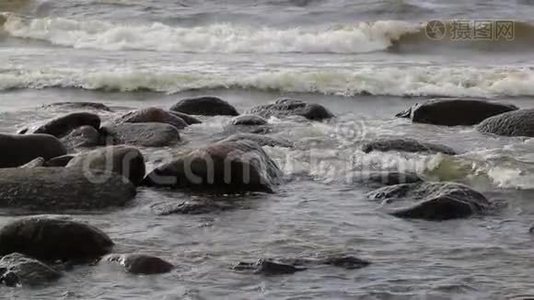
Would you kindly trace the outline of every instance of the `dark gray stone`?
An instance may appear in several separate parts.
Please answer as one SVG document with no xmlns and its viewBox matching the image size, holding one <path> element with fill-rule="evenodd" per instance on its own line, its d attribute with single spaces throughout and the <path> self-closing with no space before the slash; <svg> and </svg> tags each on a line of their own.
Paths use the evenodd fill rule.
<svg viewBox="0 0 534 300">
<path fill-rule="evenodd" d="M 85 147 L 95 147 L 100 145 L 102 143 L 100 134 L 98 130 L 91 126 L 83 126 L 73 130 L 68 134 L 61 139 L 62 143 L 70 149 Z"/>
<path fill-rule="evenodd" d="M 165 110 L 159 108 L 153 107 L 149 107 L 138 110 L 132 111 L 122 116 L 115 121 L 118 123 L 165 123 L 173 126 L 179 129 L 183 129 L 189 125 L 180 117 Z"/>
<path fill-rule="evenodd" d="M 210 201 L 207 200 L 203 201 L 191 201 L 175 202 L 159 203 L 152 206 L 152 210 L 158 215 L 162 216 L 174 214 L 179 214 L 194 215 L 211 213 L 216 212 L 233 209 L 235 207 L 228 203 L 220 201 Z"/>
<path fill-rule="evenodd" d="M 170 272 L 174 267 L 174 265 L 160 258 L 153 256 L 141 254 L 112 254 L 107 257 L 105 261 L 117 263 L 124 267 L 125 271 L 129 273 L 136 274 L 143 274 L 147 275 L 154 274 L 161 274 Z"/>
<path fill-rule="evenodd" d="M 123 123 L 121 124 L 109 125 L 102 128 L 107 144 L 126 144 L 147 147 L 164 147 L 173 145 L 180 141 L 180 135 L 177 129 L 172 125 L 161 123 Z"/>
<path fill-rule="evenodd" d="M 317 121 L 333 118 L 335 116 L 324 107 L 318 104 L 310 104 L 299 100 L 289 99 L 281 99 L 272 104 L 257 106 L 248 111 L 248 113 L 258 115 L 265 118 L 268 118 L 272 116 L 280 118 L 280 117 L 295 116 L 301 116 L 307 119 Z"/>
<path fill-rule="evenodd" d="M 534 137 L 534 109 L 524 109 L 505 113 L 489 118 L 483 121 L 477 126 L 477 130 L 481 132 L 504 136 L 519 136 Z"/>
<path fill-rule="evenodd" d="M 442 153 L 450 155 L 455 155 L 457 154 L 454 149 L 444 145 L 422 142 L 409 138 L 380 138 L 363 144 L 362 149 L 363 152 L 368 153 L 374 151 L 378 151 L 385 152 L 389 151 L 410 152 L 435 153 Z"/>
<path fill-rule="evenodd" d="M 17 167 L 27 163 L 39 157 L 46 159 L 50 159 L 54 157 L 66 154 L 67 152 L 63 144 L 56 138 L 50 135 L 39 134 L 21 135 L 0 134 L 0 168 L 4 168 Z"/>
<path fill-rule="evenodd" d="M 220 115 L 237 116 L 239 114 L 235 108 L 227 102 L 219 98 L 210 96 L 206 96 L 202 97 L 192 98 L 182 100 L 177 103 L 170 108 L 171 111 L 175 111 L 193 115 L 215 116 Z"/>
<path fill-rule="evenodd" d="M 202 122 L 198 119 L 192 116 L 181 112 L 175 111 L 167 111 L 170 113 L 182 119 L 189 125 L 197 124 L 201 124 Z"/>
<path fill-rule="evenodd" d="M 405 183 L 409 183 L 422 182 L 423 180 L 416 173 L 410 172 L 384 171 L 374 171 L 370 172 L 357 172 L 353 174 L 353 180 L 357 182 L 366 183 L 378 184 L 383 185 L 393 185 Z"/>
<path fill-rule="evenodd" d="M 5 285 L 13 287 L 19 285 L 19 284 L 23 286 L 28 285 L 30 286 L 43 285 L 61 278 L 61 273 L 42 262 L 19 253 L 12 253 L 5 256 L 0 259 L 0 270 L 4 270 L 4 272 L 0 272 L 0 282 L 3 282 Z"/>
<path fill-rule="evenodd" d="M 306 268 L 297 267 L 292 265 L 282 263 L 267 259 L 260 259 L 254 263 L 240 262 L 232 268 L 237 271 L 250 271 L 256 274 L 264 275 L 269 276 L 281 275 L 292 274 L 297 272 L 306 270 Z"/>
<path fill-rule="evenodd" d="M 238 116 L 231 120 L 233 125 L 249 126 L 253 126 L 264 125 L 268 123 L 267 120 L 257 115 L 247 114 L 249 115 L 244 115 Z"/>
<path fill-rule="evenodd" d="M 90 126 L 98 130 L 100 126 L 100 117 L 96 114 L 85 112 L 79 112 L 75 113 L 71 113 L 54 119 L 49 121 L 43 125 L 37 128 L 33 133 L 49 134 L 59 138 L 63 137 L 70 133 L 73 130 L 79 127 L 86 126 Z"/>
</svg>

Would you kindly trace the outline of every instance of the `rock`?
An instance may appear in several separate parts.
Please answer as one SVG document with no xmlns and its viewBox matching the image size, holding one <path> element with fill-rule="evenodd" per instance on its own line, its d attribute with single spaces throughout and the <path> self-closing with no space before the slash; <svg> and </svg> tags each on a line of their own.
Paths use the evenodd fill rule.
<svg viewBox="0 0 534 300">
<path fill-rule="evenodd" d="M 47 265 L 37 260 L 19 253 L 12 253 L 5 256 L 0 259 L 0 270 L 5 270 L 0 272 L 0 282 L 3 282 L 5 285 L 13 287 L 19 285 L 31 285 L 29 286 L 41 285 L 58 279 L 62 276 L 59 272 Z"/>
<path fill-rule="evenodd" d="M 180 118 L 185 121 L 188 125 L 199 124 L 203 123 L 198 119 L 190 115 L 183 113 L 175 111 L 167 111 L 170 113 Z"/>
<path fill-rule="evenodd" d="M 257 262 L 253 263 L 240 262 L 232 268 L 237 271 L 251 271 L 255 274 L 258 274 L 270 276 L 279 275 L 292 274 L 297 272 L 306 270 L 305 268 L 301 268 L 286 264 L 281 263 L 266 259 L 259 259 Z"/>
<path fill-rule="evenodd" d="M 265 125 L 269 122 L 260 116 L 256 115 L 249 114 L 245 115 L 238 116 L 232 119 L 232 125 L 250 126 Z"/>
<path fill-rule="evenodd" d="M 57 260 L 66 261 L 85 261 L 95 259 L 109 253 L 114 245 L 112 241 L 105 233 L 90 225 L 65 219 L 43 216 L 34 216 L 21 218 L 6 225 L 0 230 L 0 255 L 5 255 L 16 252 L 21 253 L 39 259 L 47 261 L 53 261 Z"/>
<path fill-rule="evenodd" d="M 25 168 L 10 168 L 0 169 L 0 208 L 7 208 L 25 209 L 34 210 L 60 212 L 66 210 L 93 210 L 124 205 L 136 195 L 135 187 L 123 177 L 110 172 L 97 170 L 85 171 L 71 168 L 43 167 L 29 169 Z"/>
<path fill-rule="evenodd" d="M 228 142 L 233 142 L 243 140 L 249 140 L 259 144 L 260 146 L 283 147 L 292 148 L 293 144 L 289 141 L 275 138 L 263 135 L 255 134 L 242 133 L 238 134 L 235 134 L 221 141 Z"/>
<path fill-rule="evenodd" d="M 322 259 L 321 262 L 323 264 L 330 265 L 343 268 L 349 270 L 362 268 L 367 266 L 371 264 L 370 262 L 353 256 L 332 256 Z"/>
<path fill-rule="evenodd" d="M 457 99 L 434 99 L 421 104 L 416 104 L 407 110 L 396 115 L 398 117 L 409 118 L 416 123 L 424 123 L 438 125 L 452 126 L 465 125 L 463 126 L 475 125 L 487 118 L 510 111 L 517 110 L 517 106 L 481 100 Z"/>
<path fill-rule="evenodd" d="M 217 201 L 210 201 L 206 200 L 204 201 L 190 201 L 162 203 L 157 204 L 152 206 L 152 210 L 158 215 L 162 216 L 174 214 L 182 214 L 193 215 L 204 214 L 221 211 L 232 209 L 235 207 L 225 202 Z"/>
<path fill-rule="evenodd" d="M 177 129 L 172 125 L 160 123 L 125 123 L 113 125 L 105 126 L 101 129 L 107 140 L 106 144 L 126 144 L 147 147 L 164 147 L 173 145 L 180 141 L 180 135 Z"/>
<path fill-rule="evenodd" d="M 158 274 L 167 273 L 171 271 L 174 267 L 174 265 L 160 258 L 152 256 L 140 254 L 125 254 L 121 255 L 112 255 L 108 256 L 106 260 L 109 262 L 114 262 L 118 263 L 125 268 L 128 273 L 137 274 Z"/>
<path fill-rule="evenodd" d="M 43 166 L 45 162 L 44 158 L 40 157 L 37 158 L 29 162 L 24 165 L 23 165 L 18 168 L 32 168 L 41 167 Z"/>
<path fill-rule="evenodd" d="M 477 126 L 477 130 L 483 133 L 487 133 L 504 136 L 517 136 L 534 137 L 534 109 L 521 109 L 523 110 L 512 111 L 491 117 L 483 121 Z"/>
<path fill-rule="evenodd" d="M 362 150 L 365 153 L 369 153 L 373 151 L 378 151 L 385 152 L 389 151 L 410 152 L 435 153 L 442 153 L 450 155 L 456 155 L 457 153 L 451 148 L 444 145 L 422 142 L 409 138 L 380 138 L 364 144 L 363 143 Z"/>
<path fill-rule="evenodd" d="M 74 155 L 63 155 L 61 156 L 55 157 L 49 160 L 45 161 L 45 162 L 43 165 L 43 166 L 48 167 L 65 167 L 74 157 Z"/>
<path fill-rule="evenodd" d="M 411 172 L 384 171 L 376 171 L 374 172 L 357 172 L 353 174 L 353 181 L 365 183 L 374 183 L 382 185 L 394 185 L 404 183 L 411 183 L 420 182 L 424 181 L 415 173 Z"/>
<path fill-rule="evenodd" d="M 66 168 L 77 168 L 81 170 L 85 170 L 88 168 L 93 169 L 110 171 L 128 178 L 134 185 L 140 184 L 144 177 L 146 169 L 143 155 L 138 149 L 128 146 L 109 146 L 102 148 L 96 149 L 92 151 L 81 153 L 76 156 L 67 164 Z"/>
<path fill-rule="evenodd" d="M 426 182 L 422 183 L 402 184 L 385 187 L 368 193 L 369 198 L 377 200 L 383 200 L 383 205 L 387 207 L 394 207 L 386 209 L 388 213 L 401 218 L 410 218 L 430 220 L 444 220 L 460 218 L 464 218 L 476 214 L 481 213 L 489 209 L 491 205 L 484 195 L 464 185 L 450 182 Z"/>
<path fill-rule="evenodd" d="M 66 137 L 61 138 L 62 143 L 68 147 L 66 148 L 73 149 L 83 147 L 95 147 L 101 144 L 101 137 L 99 132 L 94 127 L 90 126 L 83 126 L 75 129 L 65 136 Z"/>
<path fill-rule="evenodd" d="M 184 113 L 192 115 L 217 116 L 220 115 L 235 116 L 240 115 L 235 108 L 227 102 L 217 97 L 205 96 L 206 97 L 201 97 L 185 99 L 180 101 L 176 104 L 171 107 L 170 110 Z"/>
<path fill-rule="evenodd" d="M 280 118 L 280 117 L 293 116 L 301 116 L 309 120 L 320 121 L 334 117 L 334 115 L 321 105 L 317 104 L 309 104 L 300 100 L 286 99 L 279 99 L 273 104 L 263 105 L 252 108 L 248 113 L 252 114 L 256 114 L 267 119 L 272 116 Z"/>
<path fill-rule="evenodd" d="M 100 126 L 100 117 L 96 114 L 85 112 L 79 112 L 77 113 L 71 113 L 57 118 L 52 120 L 37 128 L 33 133 L 49 134 L 59 138 L 63 137 L 70 133 L 73 130 L 79 127 L 86 126 L 90 126 L 98 130 Z"/>
<path fill-rule="evenodd" d="M 113 111 L 107 106 L 102 103 L 92 102 L 58 102 L 41 106 L 44 108 L 58 108 L 79 109 L 91 109 L 109 112 Z"/>
<path fill-rule="evenodd" d="M 140 109 L 141 110 L 132 111 L 122 116 L 115 121 L 118 123 L 165 123 L 173 126 L 179 129 L 183 129 L 189 125 L 181 118 L 176 115 L 159 108 L 153 107 L 148 108 Z"/>
<path fill-rule="evenodd" d="M 251 191 L 273 192 L 273 187 L 279 183 L 282 175 L 280 170 L 276 164 L 257 143 L 247 140 L 241 140 L 233 142 L 219 142 L 200 149 L 195 150 L 167 164 L 158 167 L 145 178 L 144 184 L 148 186 L 168 187 L 197 190 L 205 192 L 226 193 L 237 193 Z"/>
<path fill-rule="evenodd" d="M 63 144 L 56 138 L 52 136 L 42 134 L 20 135 L 16 135 L 0 134 L 0 168 L 4 168 L 17 167 L 27 163 L 39 157 L 46 159 L 50 159 L 54 157 L 66 154 L 67 152 Z"/>
</svg>

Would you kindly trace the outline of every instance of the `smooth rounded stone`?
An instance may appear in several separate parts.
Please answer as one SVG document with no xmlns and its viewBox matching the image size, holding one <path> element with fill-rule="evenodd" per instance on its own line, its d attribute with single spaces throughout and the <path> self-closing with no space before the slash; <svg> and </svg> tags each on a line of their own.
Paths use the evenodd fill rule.
<svg viewBox="0 0 534 300">
<path fill-rule="evenodd" d="M 423 183 L 401 184 L 381 188 L 367 194 L 369 198 L 375 200 L 382 200 L 383 205 L 388 213 L 398 217 L 431 220 L 435 221 L 462 218 L 487 211 L 491 206 L 491 204 L 484 195 L 464 185 L 451 182 L 425 182 Z"/>
<path fill-rule="evenodd" d="M 115 120 L 118 123 L 163 123 L 171 125 L 178 129 L 182 129 L 188 126 L 188 123 L 181 118 L 165 110 L 159 108 L 153 107 L 149 107 L 129 112 Z"/>
<path fill-rule="evenodd" d="M 74 155 L 64 155 L 56 157 L 55 157 L 44 162 L 43 166 L 48 167 L 65 167 L 74 157 Z"/>
<path fill-rule="evenodd" d="M 147 147 L 164 147 L 173 145 L 180 141 L 180 135 L 177 129 L 172 125 L 161 123 L 124 123 L 106 126 L 102 128 L 107 140 L 106 144 L 126 144 Z"/>
<path fill-rule="evenodd" d="M 141 152 L 137 149 L 133 147 L 120 145 L 122 146 L 110 146 L 93 150 L 94 151 L 84 152 L 77 155 L 67 164 L 66 168 L 77 168 L 81 170 L 91 169 L 106 170 L 119 174 L 127 178 L 135 185 L 140 184 L 144 177 L 146 171 L 144 158 Z"/>
<path fill-rule="evenodd" d="M 154 274 L 161 274 L 170 272 L 174 269 L 174 265 L 160 258 L 153 256 L 141 254 L 113 254 L 106 257 L 106 261 L 111 262 L 117 263 L 124 267 L 125 271 L 129 273 L 136 274 L 143 274 L 147 275 Z"/>
<path fill-rule="evenodd" d="M 170 108 L 171 111 L 175 111 L 193 115 L 216 116 L 220 115 L 235 116 L 240 115 L 235 108 L 227 102 L 219 98 L 210 96 L 203 96 L 205 97 L 190 98 L 181 100 Z"/>
<path fill-rule="evenodd" d="M 153 210 L 155 214 L 162 216 L 174 214 L 180 214 L 193 215 L 204 214 L 228 210 L 235 208 L 235 206 L 229 204 L 224 202 L 218 201 L 185 201 L 181 202 L 173 202 L 159 203 L 152 206 L 152 210 Z"/>
<path fill-rule="evenodd" d="M 33 133 L 38 133 L 49 134 L 54 136 L 58 138 L 64 137 L 73 130 L 79 127 L 86 126 L 90 126 L 98 130 L 100 126 L 101 121 L 99 116 L 95 114 L 86 112 L 79 112 L 75 113 L 71 113 L 54 119 L 49 121 L 43 125 L 35 129 Z"/>
<path fill-rule="evenodd" d="M 534 109 L 524 109 L 505 113 L 489 118 L 483 121 L 477 126 L 477 130 L 483 133 L 487 133 L 504 136 L 517 136 L 534 137 Z"/>
<path fill-rule="evenodd" d="M 352 177 L 354 182 L 369 183 L 373 183 L 383 185 L 393 185 L 405 183 L 410 183 L 421 182 L 424 180 L 415 173 L 411 172 L 385 171 L 372 171 L 370 172 L 355 172 Z"/>
<path fill-rule="evenodd" d="M 57 108 L 78 109 L 91 109 L 109 112 L 113 111 L 109 108 L 109 107 L 102 103 L 94 102 L 58 102 L 56 103 L 49 104 L 41 106 L 44 108 Z"/>
<path fill-rule="evenodd" d="M 490 117 L 518 109 L 516 106 L 512 105 L 482 100 L 464 99 L 458 99 L 434 99 L 421 104 L 416 104 L 407 110 L 396 115 L 396 117 L 409 118 L 416 123 L 422 123 L 438 125 L 452 126 L 456 126 L 465 125 L 463 126 L 475 125 Z"/>
<path fill-rule="evenodd" d="M 103 232 L 97 228 L 88 224 L 78 222 L 61 218 L 45 216 L 33 216 L 31 217 L 25 217 L 9 223 L 0 229 L 0 255 L 5 255 L 16 252 L 21 253 L 39 259 L 47 261 L 53 261 L 57 260 L 66 261 L 85 261 L 97 258 L 109 253 L 112 249 L 114 244 L 110 238 Z"/>
<path fill-rule="evenodd" d="M 251 114 L 246 114 L 248 115 L 241 115 L 236 117 L 232 119 L 232 125 L 251 126 L 265 125 L 268 123 L 267 120 L 260 116 Z"/>
<path fill-rule="evenodd" d="M 41 134 L 19 135 L 0 134 L 0 168 L 4 168 L 17 167 L 27 163 L 39 157 L 46 159 L 50 159 L 58 156 L 65 155 L 67 151 L 63 144 L 56 138 L 50 135 Z"/>
<path fill-rule="evenodd" d="M 199 124 L 203 123 L 202 122 L 202 121 L 188 114 L 176 111 L 169 110 L 168 112 L 180 118 L 185 121 L 188 125 Z"/>
<path fill-rule="evenodd" d="M 111 207 L 123 206 L 135 196 L 136 192 L 135 186 L 121 176 L 107 171 L 95 170 L 84 171 L 79 169 L 55 167 L 38 167 L 36 168 L 10 168 L 0 169 L 0 207 L 5 208 L 60 212 L 66 210 L 93 210 Z"/>
<path fill-rule="evenodd" d="M 101 137 L 99 132 L 94 127 L 90 126 L 83 126 L 78 128 L 77 128 L 72 131 L 61 139 L 62 142 L 67 148 L 72 149 L 83 147 L 93 147 L 97 146 L 101 144 Z"/>
<path fill-rule="evenodd" d="M 61 273 L 47 265 L 37 260 L 19 253 L 12 253 L 5 256 L 0 259 L 0 282 L 2 282 L 6 285 L 11 287 L 19 285 L 31 285 L 29 286 L 42 285 L 54 281 L 61 277 Z"/>
<path fill-rule="evenodd" d="M 451 155 L 457 155 L 456 151 L 448 146 L 437 144 L 422 142 L 409 138 L 380 138 L 369 142 L 362 145 L 362 150 L 365 154 L 374 151 L 386 152 L 391 151 L 407 152 L 436 153 L 441 153 Z"/>
<path fill-rule="evenodd" d="M 41 157 L 39 157 L 19 167 L 20 168 L 30 168 L 43 167 L 45 162 L 45 159 Z"/>
<path fill-rule="evenodd" d="M 274 261 L 269 259 L 260 259 L 254 263 L 240 262 L 234 266 L 233 265 L 233 270 L 238 271 L 248 271 L 257 274 L 269 276 L 280 275 L 292 274 L 297 272 L 306 270 L 306 268 L 298 267 L 292 265 Z"/>
<path fill-rule="evenodd" d="M 231 142 L 243 140 L 249 140 L 259 144 L 261 146 L 281 147 L 292 148 L 294 145 L 289 141 L 258 134 L 246 133 L 238 133 L 240 134 L 235 134 L 226 138 L 221 141 L 227 142 Z"/>
<path fill-rule="evenodd" d="M 317 121 L 333 118 L 335 116 L 324 107 L 318 104 L 310 104 L 299 100 L 289 99 L 280 99 L 271 104 L 258 106 L 253 108 L 248 111 L 249 114 L 255 114 L 265 118 L 269 118 L 272 116 L 280 118 L 280 117 L 293 116 L 301 116 L 307 119 Z"/>
<path fill-rule="evenodd" d="M 276 164 L 257 143 L 247 140 L 241 140 L 233 142 L 220 142 L 193 151 L 171 162 L 158 167 L 145 178 L 144 184 L 148 186 L 169 187 L 180 189 L 189 189 L 215 193 L 238 193 L 252 191 L 273 192 L 273 187 L 281 182 L 282 173 Z"/>
</svg>

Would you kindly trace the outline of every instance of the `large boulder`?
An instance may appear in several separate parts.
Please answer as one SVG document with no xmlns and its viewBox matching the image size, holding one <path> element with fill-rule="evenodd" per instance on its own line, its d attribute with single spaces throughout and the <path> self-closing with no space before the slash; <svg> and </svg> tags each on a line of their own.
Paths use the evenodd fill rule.
<svg viewBox="0 0 534 300">
<path fill-rule="evenodd" d="M 19 253 L 12 253 L 5 256 L 0 259 L 0 283 L 4 283 L 5 285 L 13 287 L 19 285 L 25 286 L 26 285 L 32 286 L 45 284 L 58 279 L 61 277 L 61 273 L 42 262 Z"/>
<path fill-rule="evenodd" d="M 409 138 L 381 138 L 368 142 L 362 145 L 362 152 L 369 153 L 373 151 L 387 152 L 390 151 L 410 152 L 429 153 L 442 153 L 450 155 L 457 155 L 456 151 L 448 146 L 437 144 L 422 142 Z"/>
<path fill-rule="evenodd" d="M 247 140 L 242 140 L 231 142 L 219 142 L 200 149 L 195 150 L 171 162 L 156 168 L 146 177 L 144 183 L 148 186 L 155 186 L 192 189 L 204 192 L 227 193 L 237 193 L 251 191 L 273 192 L 273 187 L 280 182 L 281 172 L 276 164 L 257 143 Z"/>
<path fill-rule="evenodd" d="M 465 125 L 463 126 L 475 125 L 487 118 L 510 111 L 517 110 L 517 106 L 482 100 L 464 99 L 434 99 L 421 104 L 416 104 L 407 110 L 396 115 L 398 117 L 409 118 L 416 123 L 424 123 L 437 125 L 454 126 Z"/>
<path fill-rule="evenodd" d="M 38 216 L 25 217 L 9 223 L 0 229 L 0 255 L 5 255 L 17 252 L 39 259 L 49 261 L 61 260 L 62 261 L 83 261 L 95 259 L 109 253 L 114 245 L 112 241 L 104 232 L 93 226 L 86 224 L 56 217 Z"/>
<path fill-rule="evenodd" d="M 96 147 L 102 143 L 101 136 L 98 130 L 91 126 L 82 126 L 73 130 L 65 136 L 61 138 L 62 143 L 69 149 L 72 149 L 84 147 Z"/>
<path fill-rule="evenodd" d="M 180 117 L 165 110 L 159 108 L 153 107 L 149 107 L 129 112 L 124 115 L 120 117 L 115 121 L 118 123 L 165 123 L 173 126 L 178 129 L 182 129 L 188 126 L 188 123 Z"/>
<path fill-rule="evenodd" d="M 192 115 L 216 116 L 219 115 L 237 116 L 239 114 L 235 108 L 227 102 L 219 98 L 215 97 L 207 96 L 202 97 L 192 98 L 182 100 L 177 103 L 170 108 L 170 110 Z"/>
<path fill-rule="evenodd" d="M 86 112 L 78 112 L 76 113 L 71 113 L 51 120 L 34 130 L 33 133 L 49 134 L 59 138 L 63 137 L 70 133 L 73 130 L 79 127 L 86 126 L 90 126 L 96 129 L 99 129 L 101 121 L 99 116 L 95 114 Z"/>
<path fill-rule="evenodd" d="M 164 147 L 173 145 L 180 141 L 180 135 L 177 129 L 172 125 L 161 123 L 121 123 L 102 127 L 101 131 L 105 137 L 106 141 L 105 144 L 115 144 L 113 145 L 124 144 L 146 147 Z"/>
<path fill-rule="evenodd" d="M 135 186 L 121 176 L 108 171 L 94 170 L 84 170 L 71 168 L 51 167 L 38 167 L 36 168 L 10 168 L 0 169 L 0 208 L 7 208 L 60 212 L 66 210 L 92 210 L 110 207 L 123 206 L 136 195 Z"/>
<path fill-rule="evenodd" d="M 167 273 L 171 271 L 174 267 L 174 265 L 160 258 L 153 256 L 141 254 L 113 254 L 106 257 L 106 261 L 120 264 L 124 268 L 126 272 L 134 274 L 144 274 L 146 275 Z"/>
<path fill-rule="evenodd" d="M 0 134 L 0 168 L 5 168 L 16 167 L 27 163 L 39 157 L 46 159 L 50 159 L 54 157 L 63 155 L 67 153 L 67 151 L 63 144 L 56 138 L 50 135 L 41 134 L 19 135 Z"/>
<path fill-rule="evenodd" d="M 133 147 L 125 146 L 109 146 L 102 148 L 96 149 L 92 151 L 81 153 L 76 156 L 67 164 L 67 168 L 77 168 L 81 170 L 87 169 L 107 170 L 121 175 L 130 180 L 134 185 L 138 185 L 144 178 L 146 169 L 143 155 L 139 150 Z"/>
<path fill-rule="evenodd" d="M 505 136 L 519 136 L 534 137 L 534 109 L 524 109 L 522 110 L 513 111 L 494 116 L 483 121 L 477 126 L 477 130 L 481 132 Z"/>
<path fill-rule="evenodd" d="M 265 118 L 268 118 L 272 116 L 280 118 L 280 117 L 293 116 L 300 116 L 310 120 L 319 121 L 334 117 L 334 115 L 324 107 L 318 104 L 310 104 L 299 100 L 289 99 L 280 99 L 271 104 L 258 106 L 253 108 L 248 111 L 249 114 L 255 114 Z"/>
<path fill-rule="evenodd" d="M 444 220 L 462 218 L 487 211 L 491 206 L 491 204 L 484 195 L 464 185 L 450 182 L 425 182 L 421 183 L 401 184 L 381 188 L 369 193 L 368 198 L 375 200 L 382 200 L 387 212 L 392 215 L 403 218 L 409 218 L 431 220 Z"/>
</svg>

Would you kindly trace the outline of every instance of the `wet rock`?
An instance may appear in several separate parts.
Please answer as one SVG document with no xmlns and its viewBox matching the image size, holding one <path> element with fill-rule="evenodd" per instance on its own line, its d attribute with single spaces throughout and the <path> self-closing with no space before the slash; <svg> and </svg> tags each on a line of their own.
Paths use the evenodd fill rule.
<svg viewBox="0 0 534 300">
<path fill-rule="evenodd" d="M 306 268 L 297 267 L 289 264 L 285 264 L 266 259 L 260 259 L 254 263 L 241 262 L 234 266 L 232 270 L 239 271 L 250 271 L 254 273 L 254 274 L 258 274 L 270 276 L 279 275 L 292 274 L 297 272 L 306 270 Z"/>
<path fill-rule="evenodd" d="M 180 141 L 180 135 L 177 129 L 171 125 L 160 123 L 125 123 L 121 124 L 116 124 L 102 127 L 102 131 L 106 137 L 106 143 L 115 145 L 124 144 L 148 147 L 164 147 L 173 145 Z"/>
<path fill-rule="evenodd" d="M 381 138 L 365 143 L 362 147 L 362 151 L 365 153 L 369 153 L 373 151 L 378 151 L 385 152 L 390 151 L 411 152 L 434 153 L 442 153 L 450 155 L 456 155 L 456 151 L 451 148 L 444 145 L 422 142 L 413 139 L 407 138 Z"/>
<path fill-rule="evenodd" d="M 320 121 L 334 117 L 334 115 L 321 105 L 317 104 L 309 104 L 300 100 L 286 99 L 281 99 L 272 104 L 258 106 L 251 109 L 248 113 L 258 115 L 265 118 L 268 118 L 272 116 L 280 118 L 280 117 L 293 116 L 301 116 L 309 120 Z"/>
<path fill-rule="evenodd" d="M 19 253 L 12 253 L 5 256 L 0 259 L 0 283 L 3 283 L 7 286 L 13 287 L 19 285 L 28 285 L 32 286 L 45 284 L 58 279 L 61 277 L 61 273 L 42 262 Z"/>
<path fill-rule="evenodd" d="M 215 116 L 220 115 L 237 116 L 239 114 L 235 108 L 227 102 L 217 97 L 205 96 L 206 97 L 191 98 L 182 100 L 176 104 L 172 106 L 170 110 L 184 113 L 192 115 Z"/>
<path fill-rule="evenodd" d="M 92 102 L 59 102 L 50 104 L 46 105 L 43 105 L 43 108 L 57 108 L 78 109 L 90 109 L 104 111 L 109 112 L 113 111 L 110 108 L 102 103 Z"/>
<path fill-rule="evenodd" d="M 337 267 L 339 267 L 350 270 L 355 269 L 359 269 L 370 265 L 371 263 L 368 261 L 352 256 L 330 256 L 319 261 L 323 264 L 330 265 Z"/>
<path fill-rule="evenodd" d="M 232 119 L 232 125 L 251 126 L 264 125 L 268 123 L 267 120 L 258 115 L 246 114 L 248 115 L 244 115 L 238 116 Z"/>
<path fill-rule="evenodd" d="M 403 218 L 410 218 L 430 220 L 436 221 L 469 217 L 469 216 L 487 211 L 491 207 L 491 203 L 480 193 L 464 185 L 450 182 L 426 182 L 424 183 L 401 184 L 386 187 L 370 192 L 367 197 L 376 200 L 382 200 L 387 212 L 392 215 Z"/>
<path fill-rule="evenodd" d="M 52 136 L 42 134 L 20 135 L 16 135 L 0 134 L 0 168 L 4 168 L 17 167 L 27 163 L 39 157 L 46 159 L 50 159 L 54 157 L 66 154 L 67 152 L 63 144 L 56 138 Z"/>
<path fill-rule="evenodd" d="M 182 214 L 193 215 L 204 214 L 227 210 L 235 208 L 233 206 L 227 203 L 219 201 L 210 201 L 207 200 L 203 201 L 187 201 L 172 203 L 160 203 L 152 206 L 152 210 L 158 215 L 162 216 L 174 214 Z"/>
<path fill-rule="evenodd" d="M 420 123 L 424 123 L 437 125 L 454 126 L 462 125 L 466 126 L 471 125 L 475 125 L 490 117 L 510 111 L 517 110 L 517 106 L 482 100 L 462 99 L 434 99 L 421 104 L 416 104 L 407 110 L 396 115 L 397 117 L 410 118 L 413 122 Z"/>
<path fill-rule="evenodd" d="M 188 123 L 181 118 L 176 115 L 162 109 L 154 107 L 148 107 L 150 108 L 139 109 L 141 110 L 132 111 L 122 116 L 115 121 L 118 123 L 163 123 L 171 125 L 178 129 L 182 129 L 188 126 Z"/>
<path fill-rule="evenodd" d="M 63 137 L 70 133 L 74 129 L 84 126 L 90 126 L 98 130 L 100 126 L 100 117 L 96 114 L 85 112 L 78 112 L 65 115 L 52 120 L 37 128 L 33 133 L 49 134 L 59 138 Z"/>
<path fill-rule="evenodd" d="M 176 111 L 167 111 L 170 113 L 180 118 L 185 121 L 188 125 L 199 124 L 203 123 L 198 119 L 190 115 Z"/>
<path fill-rule="evenodd" d="M 5 255 L 16 252 L 46 261 L 62 260 L 60 261 L 85 261 L 95 259 L 109 253 L 113 246 L 113 242 L 105 233 L 93 226 L 86 224 L 64 219 L 45 216 L 34 216 L 21 218 L 6 225 L 0 230 L 0 255 Z"/>
<path fill-rule="evenodd" d="M 44 158 L 40 157 L 37 158 L 19 167 L 20 168 L 32 168 L 41 167 L 43 166 L 45 162 Z"/>
<path fill-rule="evenodd" d="M 513 111 L 494 116 L 483 121 L 477 126 L 477 130 L 483 133 L 487 133 L 505 136 L 519 136 L 534 137 L 534 109 L 523 109 L 521 110 Z"/>
<path fill-rule="evenodd" d="M 254 142 L 260 145 L 260 146 L 283 147 L 291 148 L 294 145 L 289 141 L 275 138 L 263 135 L 255 134 L 239 133 L 241 134 L 235 134 L 223 140 L 225 142 L 232 142 L 244 140 L 249 140 Z"/>
<path fill-rule="evenodd" d="M 77 168 L 81 170 L 93 169 L 110 171 L 128 178 L 134 185 L 140 184 L 145 175 L 145 164 L 143 155 L 139 150 L 133 147 L 125 146 L 110 146 L 102 148 L 96 149 L 92 151 L 81 153 L 76 156 L 67 164 L 66 168 Z"/>
<path fill-rule="evenodd" d="M 30 168 L 10 168 L 0 169 L 0 207 L 22 209 L 59 212 L 66 210 L 93 210 L 124 205 L 136 195 L 135 187 L 127 180 L 121 176 L 107 171 L 93 170 L 89 172 L 71 168 L 44 167 Z"/>
<path fill-rule="evenodd" d="M 189 189 L 215 193 L 237 193 L 251 191 L 273 192 L 273 187 L 279 183 L 282 173 L 276 164 L 257 143 L 247 140 L 241 140 L 233 142 L 220 142 L 193 151 L 167 164 L 158 167 L 145 178 L 144 184 L 148 186 L 171 187 L 181 189 Z"/>
<path fill-rule="evenodd" d="M 67 148 L 72 149 L 84 147 L 95 147 L 101 144 L 101 137 L 99 132 L 94 127 L 90 126 L 84 126 L 77 128 L 72 131 L 60 140 Z"/>
<path fill-rule="evenodd" d="M 167 273 L 171 271 L 174 267 L 174 265 L 160 258 L 152 256 L 140 254 L 124 254 L 120 255 L 114 254 L 115 255 L 110 255 L 105 259 L 109 262 L 114 262 L 119 264 L 124 267 L 125 271 L 129 273 L 136 274 L 144 274 L 146 275 Z"/>
<path fill-rule="evenodd" d="M 49 160 L 45 161 L 45 162 L 43 165 L 43 166 L 48 167 L 65 167 L 74 157 L 74 155 L 63 155 L 61 156 L 55 157 Z"/>
<path fill-rule="evenodd" d="M 411 183 L 420 182 L 424 181 L 415 173 L 411 172 L 384 171 L 375 171 L 373 172 L 358 172 L 353 174 L 354 181 L 364 183 L 374 183 L 382 185 L 393 185 L 405 183 Z"/>
</svg>

